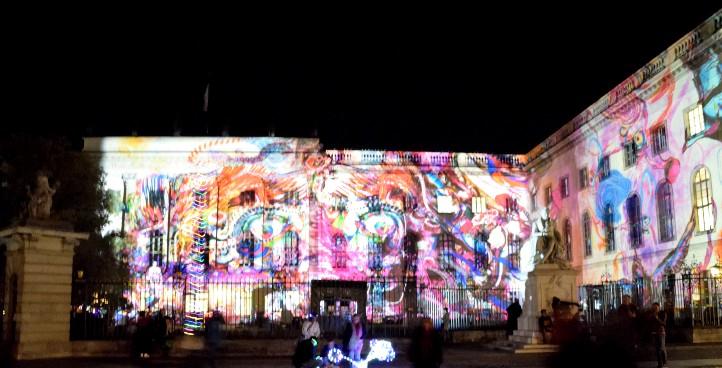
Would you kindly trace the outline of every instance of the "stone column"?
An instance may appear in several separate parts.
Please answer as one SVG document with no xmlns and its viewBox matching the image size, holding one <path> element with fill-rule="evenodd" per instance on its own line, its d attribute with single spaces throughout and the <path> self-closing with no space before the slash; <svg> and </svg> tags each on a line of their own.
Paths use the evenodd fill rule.
<svg viewBox="0 0 722 368">
<path fill-rule="evenodd" d="M 72 268 L 74 248 L 81 239 L 87 239 L 89 235 L 39 226 L 20 226 L 0 231 L 0 240 L 7 245 L 7 264 L 5 277 L 7 282 L 4 304 L 16 300 L 15 306 L 7 306 L 5 310 L 14 311 L 14 316 L 6 316 L 6 324 L 8 333 L 14 332 L 14 336 L 7 336 L 12 342 L 12 355 L 17 360 L 63 357 L 71 355 L 71 347 L 69 339 Z M 16 286 L 11 285 L 10 279 L 17 280 Z"/>
</svg>

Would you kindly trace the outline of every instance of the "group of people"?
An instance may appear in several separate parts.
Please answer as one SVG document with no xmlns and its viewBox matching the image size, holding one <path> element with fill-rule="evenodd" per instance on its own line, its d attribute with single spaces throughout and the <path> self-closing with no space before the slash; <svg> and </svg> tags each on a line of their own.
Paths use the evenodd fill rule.
<svg viewBox="0 0 722 368">
<path fill-rule="evenodd" d="M 295 367 L 303 367 L 308 361 L 313 360 L 317 355 L 322 361 L 323 367 L 334 367 L 337 365 L 328 359 L 328 352 L 335 348 L 341 349 L 341 351 L 353 361 L 360 361 L 366 335 L 366 326 L 359 314 L 354 314 L 351 319 L 345 326 L 342 336 L 342 345 L 338 346 L 336 343 L 336 334 L 333 332 L 327 332 L 324 336 L 326 344 L 321 350 L 318 356 L 317 346 L 321 335 L 321 329 L 318 321 L 315 315 L 311 314 L 303 323 L 301 327 L 301 337 L 297 345 L 296 351 L 292 360 Z"/>
<path fill-rule="evenodd" d="M 666 340 L 667 313 L 661 309 L 660 304 L 655 302 L 648 310 L 642 311 L 633 303 L 630 295 L 623 295 L 621 304 L 617 309 L 615 316 L 617 320 L 613 324 L 616 328 L 612 329 L 618 333 L 612 337 L 620 341 L 624 348 L 631 353 L 635 352 L 642 342 L 648 341 L 653 344 L 658 364 L 658 367 L 665 367 L 667 363 Z"/>
<path fill-rule="evenodd" d="M 317 349 L 322 333 L 319 322 L 314 315 L 310 315 L 308 319 L 303 322 L 301 329 L 301 336 L 292 360 L 293 365 L 298 368 L 305 367 L 310 361 L 314 367 L 334 368 L 349 365 L 348 362 L 333 362 L 328 358 L 329 352 L 335 349 L 339 349 L 351 360 L 357 362 L 362 360 L 362 352 L 367 335 L 366 325 L 360 315 L 356 313 L 346 325 L 341 336 L 341 343 L 337 344 L 335 332 L 328 332 L 322 335 L 327 343 L 318 352 Z M 434 328 L 432 320 L 424 316 L 413 333 L 408 353 L 408 357 L 415 368 L 439 368 L 443 360 L 443 348 L 444 338 L 440 332 Z M 449 329 L 448 309 L 445 313 L 441 330 L 447 334 Z"/>
<path fill-rule="evenodd" d="M 139 311 L 137 320 L 131 325 L 132 347 L 132 354 L 138 358 L 150 358 L 150 354 L 155 351 L 156 346 L 163 356 L 167 356 L 170 350 L 170 346 L 168 343 L 168 339 L 172 330 L 172 321 L 169 317 L 164 315 L 161 311 L 157 311 L 151 314 L 144 311 Z"/>
</svg>

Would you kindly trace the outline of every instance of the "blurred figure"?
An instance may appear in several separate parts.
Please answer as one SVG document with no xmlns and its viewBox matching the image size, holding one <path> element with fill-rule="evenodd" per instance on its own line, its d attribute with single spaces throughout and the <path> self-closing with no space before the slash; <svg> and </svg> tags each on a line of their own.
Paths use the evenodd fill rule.
<svg viewBox="0 0 722 368">
<path fill-rule="evenodd" d="M 322 350 L 321 354 L 322 362 L 321 367 L 326 368 L 337 368 L 338 366 L 329 360 L 328 357 L 329 352 L 334 349 L 341 349 L 342 347 L 337 345 L 335 340 L 336 336 L 333 332 L 328 332 L 324 337 L 326 341 L 326 344 Z"/>
<path fill-rule="evenodd" d="M 667 317 L 665 312 L 660 310 L 660 304 L 655 302 L 652 307 L 650 318 L 650 324 L 655 350 L 657 360 L 658 368 L 667 367 L 666 337 L 666 323 Z"/>
<path fill-rule="evenodd" d="M 507 326 L 506 328 L 507 336 L 511 336 L 514 330 L 516 330 L 518 326 L 518 319 L 522 314 L 522 308 L 519 302 L 519 298 L 515 298 L 513 303 L 506 308 L 507 314 Z"/>
<path fill-rule="evenodd" d="M 307 320 L 303 323 L 301 331 L 302 333 L 302 339 L 305 340 L 314 337 L 317 339 L 320 337 L 321 333 L 320 327 L 318 322 L 316 319 L 314 314 L 310 314 Z"/>
<path fill-rule="evenodd" d="M 344 349 L 352 360 L 357 361 L 361 360 L 361 352 L 363 348 L 364 340 L 366 333 L 364 325 L 359 314 L 354 314 L 351 321 L 346 326 L 343 337 L 344 343 Z"/>
<path fill-rule="evenodd" d="M 547 313 L 547 309 L 541 309 L 541 315 L 538 320 L 539 330 L 542 335 L 544 344 L 551 343 L 552 339 L 552 331 L 553 325 L 551 317 Z"/>
<path fill-rule="evenodd" d="M 632 302 L 630 295 L 622 295 L 622 302 L 617 311 L 617 315 L 619 326 L 620 340 L 624 345 L 625 348 L 633 352 L 636 348 L 637 340 L 636 332 L 637 328 L 637 307 Z"/>
<path fill-rule="evenodd" d="M 211 368 L 216 366 L 215 360 L 216 362 L 217 353 L 221 343 L 222 335 L 222 326 L 225 322 L 220 312 L 216 310 L 212 312 L 211 316 L 206 323 L 206 343 L 208 351 L 208 358 Z"/>
<path fill-rule="evenodd" d="M 443 359 L 443 343 L 442 338 L 438 332 L 434 329 L 430 318 L 423 318 L 420 325 L 415 331 L 412 337 L 408 356 L 410 360 L 415 368 L 437 368 L 441 366 Z"/>
<path fill-rule="evenodd" d="M 150 358 L 150 354 L 153 336 L 152 333 L 152 321 L 145 311 L 140 311 L 138 315 L 137 328 L 134 337 L 134 341 L 135 351 L 140 358 Z"/>
<path fill-rule="evenodd" d="M 442 326 L 443 336 L 444 342 L 449 342 L 450 340 L 449 332 L 450 326 L 450 319 L 449 312 L 447 307 L 445 307 L 443 316 L 442 321 Z"/>
</svg>

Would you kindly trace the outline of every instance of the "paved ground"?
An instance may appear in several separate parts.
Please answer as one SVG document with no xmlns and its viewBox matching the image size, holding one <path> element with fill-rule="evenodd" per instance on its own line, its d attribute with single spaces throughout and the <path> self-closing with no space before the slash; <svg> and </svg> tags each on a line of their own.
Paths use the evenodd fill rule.
<svg viewBox="0 0 722 368">
<path fill-rule="evenodd" d="M 516 354 L 484 350 L 478 345 L 451 346 L 445 350 L 445 362 L 443 367 L 492 367 L 496 368 L 507 367 L 528 367 L 532 368 L 549 366 L 547 362 L 551 355 L 545 354 Z M 107 359 L 66 359 L 24 362 L 16 364 L 16 368 L 37 368 L 42 367 L 65 368 L 109 368 L 148 367 L 189 368 L 211 367 L 206 356 L 199 354 L 186 358 L 175 358 L 164 360 L 153 359 L 149 361 L 135 362 L 128 359 L 115 358 Z M 722 345 L 696 345 L 672 346 L 668 347 L 670 360 L 669 367 L 722 367 Z M 290 358 L 268 358 L 260 359 L 236 358 L 218 359 L 216 367 L 255 367 L 259 368 L 282 367 L 291 367 Z M 641 351 L 637 366 L 642 368 L 657 367 L 650 351 Z M 373 367 L 411 367 L 402 354 L 395 362 L 382 364 L 378 363 L 369 365 Z M 583 368 L 589 365 L 580 360 L 576 368 Z M 594 357 L 583 357 L 582 360 L 589 359 L 594 359 Z"/>
</svg>

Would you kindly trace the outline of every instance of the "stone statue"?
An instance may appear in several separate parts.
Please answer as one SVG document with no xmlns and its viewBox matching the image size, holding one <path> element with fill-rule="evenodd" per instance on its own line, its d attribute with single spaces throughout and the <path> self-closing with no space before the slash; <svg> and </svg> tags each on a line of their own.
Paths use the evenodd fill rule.
<svg viewBox="0 0 722 368">
<path fill-rule="evenodd" d="M 50 187 L 47 174 L 39 173 L 38 172 L 36 184 L 34 191 L 30 191 L 30 187 L 27 187 L 27 191 L 30 198 L 28 205 L 28 209 L 29 219 L 34 219 L 43 220 L 49 218 L 52 206 L 52 199 L 59 185 L 58 183 L 54 189 Z"/>
<path fill-rule="evenodd" d="M 542 218 L 541 221 L 544 229 L 537 239 L 536 246 L 536 253 L 534 259 L 534 264 L 557 264 L 563 268 L 569 268 L 569 265 L 564 253 L 564 249 L 561 235 L 556 228 L 556 221 L 549 216 L 546 216 L 546 218 Z"/>
</svg>

